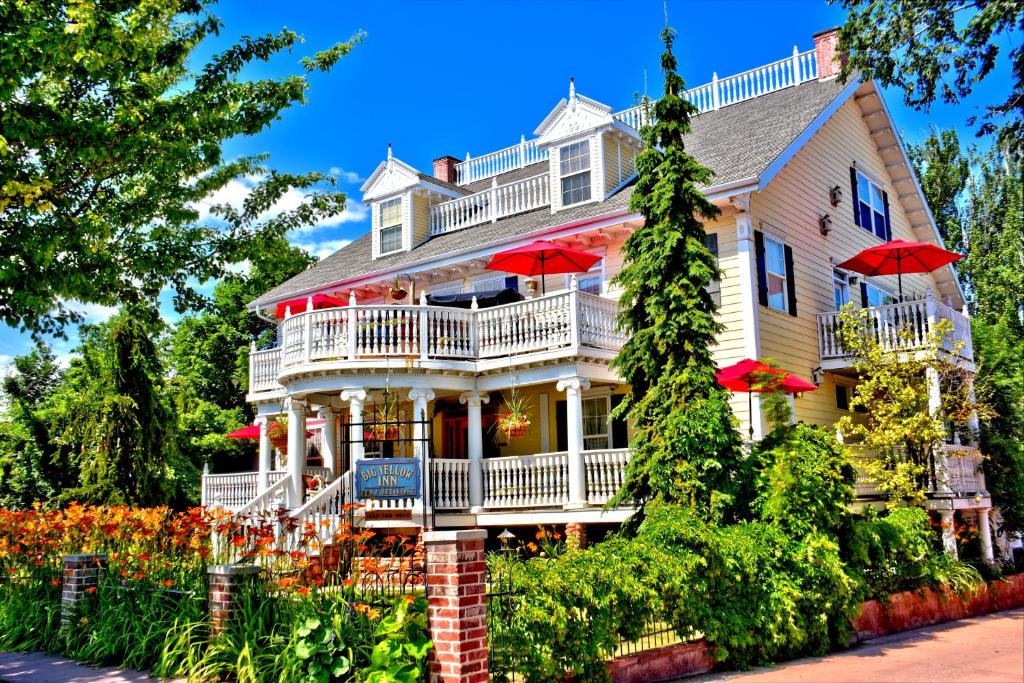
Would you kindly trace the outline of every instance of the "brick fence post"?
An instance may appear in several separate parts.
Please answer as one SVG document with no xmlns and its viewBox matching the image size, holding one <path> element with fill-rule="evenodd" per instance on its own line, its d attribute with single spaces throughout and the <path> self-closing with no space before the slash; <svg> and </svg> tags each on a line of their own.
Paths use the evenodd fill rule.
<svg viewBox="0 0 1024 683">
<path fill-rule="evenodd" d="M 61 617 L 61 627 L 69 627 L 76 618 L 80 608 L 79 603 L 84 600 L 87 594 L 95 591 L 98 587 L 100 570 L 106 566 L 107 554 L 73 554 L 63 556 L 63 571 Z"/>
<path fill-rule="evenodd" d="M 430 683 L 485 683 L 489 680 L 484 549 L 487 530 L 475 530 L 423 532 L 423 541 L 426 548 L 430 633 L 434 646 L 431 662 Z"/>
<path fill-rule="evenodd" d="M 263 569 L 257 566 L 225 564 L 208 567 L 209 579 L 209 596 L 210 630 L 211 635 L 215 635 L 224 631 L 228 628 L 234 612 L 234 602 L 240 589 L 247 583 L 262 573 Z"/>
</svg>

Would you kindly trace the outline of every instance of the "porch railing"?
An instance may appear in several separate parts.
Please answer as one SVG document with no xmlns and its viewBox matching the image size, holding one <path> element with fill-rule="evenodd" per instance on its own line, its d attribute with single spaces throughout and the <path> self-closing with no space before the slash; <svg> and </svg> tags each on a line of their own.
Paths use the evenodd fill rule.
<svg viewBox="0 0 1024 683">
<path fill-rule="evenodd" d="M 866 329 L 885 350 L 909 350 L 920 349 L 927 343 L 929 336 L 941 320 L 950 320 L 953 330 L 942 339 L 942 347 L 948 352 L 953 352 L 967 360 L 973 360 L 973 350 L 971 344 L 970 322 L 967 317 L 931 297 L 920 300 L 909 301 L 864 309 Z M 820 356 L 822 360 L 848 358 L 852 353 L 843 347 L 840 336 L 841 323 L 841 312 L 829 312 L 817 314 L 817 322 Z"/>
<path fill-rule="evenodd" d="M 241 472 L 225 474 L 203 474 L 201 480 L 201 505 L 208 507 L 217 507 L 229 510 L 239 511 L 254 503 L 258 493 L 259 474 L 255 472 Z M 272 487 L 287 478 L 287 473 L 283 471 L 270 471 L 268 475 L 268 487 Z M 321 467 L 308 467 L 304 470 L 308 475 L 319 476 L 326 481 L 330 481 L 329 470 Z"/>
<path fill-rule="evenodd" d="M 479 180 L 494 176 L 548 159 L 550 150 L 537 146 L 537 139 L 527 141 L 522 135 L 519 143 L 503 149 L 474 158 L 467 154 L 465 160 L 456 164 L 457 184 L 464 185 Z"/>
<path fill-rule="evenodd" d="M 625 470 L 631 454 L 630 449 L 588 450 L 583 454 L 586 473 L 586 488 L 588 503 L 603 505 L 613 498 L 623 486 L 625 479 Z"/>
<path fill-rule="evenodd" d="M 617 302 L 588 293 L 571 290 L 520 302 L 483 309 L 462 309 L 424 305 L 377 305 L 344 307 L 300 313 L 286 318 L 283 324 L 283 345 L 280 349 L 254 352 L 261 367 L 272 367 L 267 357 L 275 351 L 282 360 L 279 367 L 287 368 L 325 360 L 350 360 L 394 357 L 427 359 L 472 360 L 502 357 L 574 346 L 582 346 L 616 351 L 627 339 L 616 326 Z M 254 386 L 277 387 L 276 375 L 272 384 L 269 380 Z"/>
<path fill-rule="evenodd" d="M 277 377 L 280 371 L 281 357 L 280 349 L 275 348 L 264 350 L 252 350 L 250 354 L 249 379 L 249 390 L 254 392 L 273 390 L 281 388 L 277 381 Z"/>
<path fill-rule="evenodd" d="M 936 459 L 936 479 L 928 486 L 930 494 L 966 496 L 986 491 L 984 475 L 981 469 L 982 456 L 976 447 L 951 444 L 946 444 Z M 881 495 L 874 482 L 867 475 L 866 464 L 878 455 L 872 451 L 854 445 L 847 447 L 851 454 L 851 459 L 857 471 L 855 491 L 858 498 L 869 498 Z"/>
</svg>

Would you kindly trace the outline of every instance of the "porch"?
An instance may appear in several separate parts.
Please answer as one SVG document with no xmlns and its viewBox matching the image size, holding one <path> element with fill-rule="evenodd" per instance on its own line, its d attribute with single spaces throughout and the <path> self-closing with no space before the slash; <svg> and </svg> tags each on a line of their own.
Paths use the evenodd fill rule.
<svg viewBox="0 0 1024 683">
<path fill-rule="evenodd" d="M 942 320 L 950 321 L 952 328 L 942 341 L 942 350 L 973 371 L 974 362 L 970 322 L 969 318 L 951 307 L 933 298 L 929 292 L 924 299 L 913 300 L 865 308 L 867 325 L 879 343 L 887 350 L 915 351 L 923 348 Z M 839 333 L 841 326 L 840 311 L 817 314 L 817 326 L 821 366 L 823 370 L 836 370 L 849 368 L 851 363 L 851 352 L 843 347 Z"/>
<path fill-rule="evenodd" d="M 988 507 L 990 499 L 986 487 L 984 474 L 981 467 L 983 458 L 977 446 L 953 444 L 945 444 L 937 459 L 934 477 L 929 477 L 929 498 L 961 499 L 957 507 Z M 847 445 L 857 472 L 856 495 L 860 500 L 881 499 L 882 495 L 878 490 L 875 483 L 868 478 L 864 465 L 868 462 L 878 457 L 877 453 L 854 445 Z"/>
<path fill-rule="evenodd" d="M 349 306 L 289 314 L 281 325 L 281 347 L 250 351 L 249 396 L 251 400 L 282 392 L 289 378 L 321 371 L 388 369 L 398 365 L 429 370 L 482 373 L 556 359 L 583 356 L 606 362 L 615 356 L 627 338 L 616 327 L 617 301 L 577 290 L 573 278 L 570 290 L 488 308 L 466 309 L 427 305 L 425 295 L 418 305 L 377 304 L 357 305 L 353 295 Z"/>
</svg>

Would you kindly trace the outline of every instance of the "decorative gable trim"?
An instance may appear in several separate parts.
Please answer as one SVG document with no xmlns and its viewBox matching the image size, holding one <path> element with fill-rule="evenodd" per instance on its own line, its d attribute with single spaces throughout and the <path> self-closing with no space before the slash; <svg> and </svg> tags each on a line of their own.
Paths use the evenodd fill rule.
<svg viewBox="0 0 1024 683">
<path fill-rule="evenodd" d="M 369 201 L 405 190 L 419 183 L 420 173 L 413 167 L 398 159 L 393 157 L 389 144 L 387 159 L 379 164 L 373 173 L 361 187 L 364 201 Z"/>
<path fill-rule="evenodd" d="M 571 79 L 569 98 L 563 98 L 541 123 L 534 132 L 538 137 L 537 144 L 543 146 L 554 144 L 594 129 L 615 125 L 612 108 L 592 99 L 576 94 L 574 84 Z"/>
</svg>

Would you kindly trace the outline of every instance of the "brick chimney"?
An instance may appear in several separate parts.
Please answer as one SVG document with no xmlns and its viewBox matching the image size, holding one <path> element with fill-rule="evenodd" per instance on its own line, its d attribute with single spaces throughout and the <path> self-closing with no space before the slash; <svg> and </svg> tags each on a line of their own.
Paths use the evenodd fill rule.
<svg viewBox="0 0 1024 683">
<path fill-rule="evenodd" d="M 457 184 L 457 178 L 456 165 L 462 161 L 452 156 L 444 156 L 433 160 L 433 174 L 435 178 L 453 184 Z"/>
<path fill-rule="evenodd" d="M 814 34 L 813 38 L 815 45 L 816 58 L 819 80 L 826 80 L 837 77 L 847 59 L 848 54 L 839 52 L 839 41 L 840 27 L 834 27 Z"/>
</svg>

